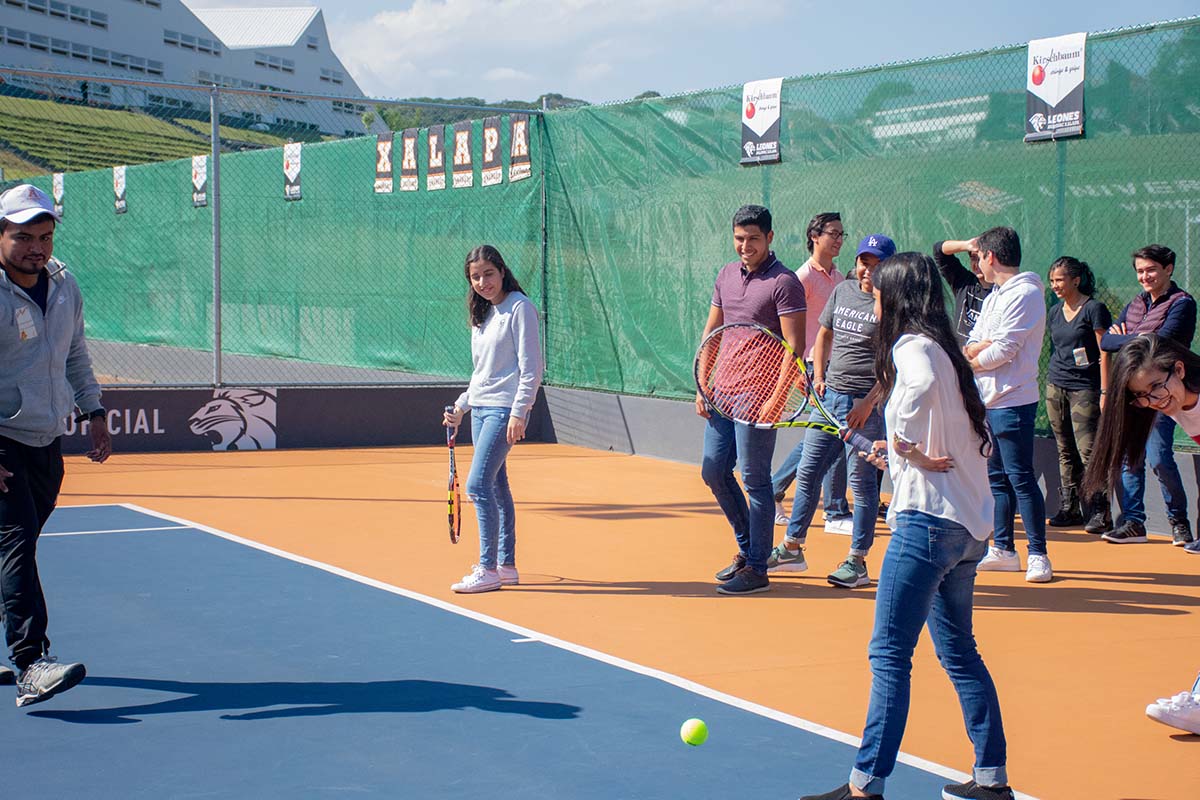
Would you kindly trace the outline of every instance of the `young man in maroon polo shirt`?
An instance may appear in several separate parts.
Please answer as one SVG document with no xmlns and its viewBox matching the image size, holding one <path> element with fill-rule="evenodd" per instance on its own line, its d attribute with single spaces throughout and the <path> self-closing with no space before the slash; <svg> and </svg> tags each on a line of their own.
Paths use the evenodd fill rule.
<svg viewBox="0 0 1200 800">
<path fill-rule="evenodd" d="M 730 565 L 716 574 L 719 593 L 732 596 L 768 591 L 767 562 L 773 542 L 774 515 L 771 466 L 777 432 L 734 423 L 710 411 L 699 392 L 696 398 L 696 413 L 706 418 L 702 475 L 734 531 L 739 550 Z M 773 237 L 771 213 L 764 206 L 744 205 L 733 217 L 733 243 L 739 259 L 723 266 L 717 277 L 704 336 L 723 324 L 756 323 L 781 336 L 798 353 L 805 352 L 805 294 L 799 279 L 776 258 L 770 247 Z M 732 470 L 740 462 L 745 493 L 737 483 Z"/>
</svg>

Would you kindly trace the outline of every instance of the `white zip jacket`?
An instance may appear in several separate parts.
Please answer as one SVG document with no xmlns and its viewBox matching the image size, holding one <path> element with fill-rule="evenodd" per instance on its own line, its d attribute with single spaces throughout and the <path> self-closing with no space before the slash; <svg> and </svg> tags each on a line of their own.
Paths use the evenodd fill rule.
<svg viewBox="0 0 1200 800">
<path fill-rule="evenodd" d="M 50 276 L 45 315 L 35 302 L 0 269 L 0 435 L 33 447 L 45 447 L 66 432 L 66 421 L 76 408 L 85 413 L 100 409 L 100 388 L 94 375 L 85 337 L 82 296 L 76 281 L 61 262 L 52 258 L 47 266 Z"/>
<path fill-rule="evenodd" d="M 976 356 L 980 367 L 974 376 L 987 409 L 1012 408 L 1039 402 L 1038 373 L 1046 320 L 1046 308 L 1043 283 L 1037 273 L 1021 272 L 993 290 L 985 299 L 978 318 L 968 337 L 968 345 L 989 340 L 993 343 Z"/>
</svg>

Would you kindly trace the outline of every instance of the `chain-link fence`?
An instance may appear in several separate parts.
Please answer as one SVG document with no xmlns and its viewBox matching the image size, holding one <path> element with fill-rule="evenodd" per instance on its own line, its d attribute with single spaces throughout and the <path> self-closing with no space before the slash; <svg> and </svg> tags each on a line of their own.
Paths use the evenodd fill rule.
<svg viewBox="0 0 1200 800">
<path fill-rule="evenodd" d="M 937 239 L 966 238 L 1002 223 L 1022 234 L 1025 268 L 1044 274 L 1054 257 L 1068 253 L 1090 262 L 1114 317 L 1138 291 L 1129 253 L 1150 242 L 1164 242 L 1178 253 L 1175 278 L 1185 288 L 1192 286 L 1193 239 L 1200 231 L 1200 18 L 1091 35 L 1087 45 L 1085 138 L 1024 144 L 1026 50 L 1024 46 L 784 81 L 780 164 L 740 167 L 740 87 L 544 113 L 188 87 L 0 71 L 0 163 L 9 179 L 29 177 L 49 191 L 52 172 L 63 172 L 65 220 L 57 250 L 84 283 L 98 364 L 109 380 L 159 384 L 395 381 L 427 376 L 465 378 L 471 369 L 463 306 L 462 256 L 481 241 L 498 245 L 544 314 L 548 383 L 666 398 L 691 396 L 691 361 L 718 267 L 731 259 L 731 213 L 744 202 L 763 202 L 775 213 L 777 255 L 794 269 L 806 260 L 805 225 L 819 211 L 840 211 L 850 237 L 836 263 L 848 271 L 858 236 L 886 232 L 903 249 L 928 251 Z M 453 188 L 454 123 L 468 117 L 473 160 L 470 188 Z M 375 191 L 378 135 L 392 132 L 394 183 L 392 192 Z M 502 181 L 491 186 L 483 179 L 484 128 L 499 129 Z M 401 190 L 404 130 L 416 130 L 417 191 Z M 527 112 L 529 166 L 512 173 L 513 122 Z M 208 207 L 194 205 L 191 156 L 208 153 Z M 285 200 L 285 160 L 301 142 L 300 200 Z M 445 189 L 429 190 L 429 131 L 445 139 L 432 149 L 443 152 Z M 125 165 L 126 213 L 114 213 L 113 165 Z M 219 112 L 220 185 L 210 149 L 213 91 Z M 220 280 L 214 280 L 214 241 L 219 241 Z M 220 201 L 220 237 L 213 233 L 214 205 Z"/>
<path fill-rule="evenodd" d="M 531 295 L 541 304 L 543 209 L 538 109 L 504 109 L 381 101 L 0 70 L 0 162 L 7 186 L 26 179 L 54 195 L 64 210 L 54 253 L 77 275 L 86 296 L 87 328 L 97 372 L 105 384 L 123 386 L 386 384 L 465 379 L 471 369 L 462 260 L 471 248 L 484 241 L 498 245 Z"/>
</svg>

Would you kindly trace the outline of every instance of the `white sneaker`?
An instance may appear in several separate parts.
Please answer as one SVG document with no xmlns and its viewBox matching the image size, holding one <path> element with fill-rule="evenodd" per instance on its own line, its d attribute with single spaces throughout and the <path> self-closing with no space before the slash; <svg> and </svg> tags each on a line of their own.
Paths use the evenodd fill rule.
<svg viewBox="0 0 1200 800">
<path fill-rule="evenodd" d="M 515 585 L 519 585 L 519 575 L 515 565 L 512 566 L 498 565 L 497 572 L 500 583 L 504 586 Z"/>
<path fill-rule="evenodd" d="M 989 546 L 988 552 L 977 566 L 977 571 L 1000 571 L 1019 572 L 1021 568 L 1019 558 L 1015 551 L 1006 551 L 993 546 Z"/>
<path fill-rule="evenodd" d="M 489 570 L 477 565 L 473 565 L 472 572 L 467 575 L 459 582 L 451 586 L 452 591 L 460 593 L 478 593 L 496 590 L 502 588 L 500 578 L 496 570 Z"/>
<path fill-rule="evenodd" d="M 1190 692 L 1182 692 L 1170 698 L 1161 698 L 1147 707 L 1146 712 L 1147 716 L 1154 720 L 1169 726 L 1195 734 L 1200 734 L 1200 694 L 1194 694 Z"/>
<path fill-rule="evenodd" d="M 1043 583 L 1051 581 L 1053 576 L 1052 567 L 1047 555 L 1030 554 L 1027 559 L 1026 581 L 1033 583 Z"/>
<path fill-rule="evenodd" d="M 790 513 L 784 509 L 782 501 L 776 501 L 775 506 L 775 525 L 780 526 L 787 526 L 790 521 Z"/>
<path fill-rule="evenodd" d="M 853 535 L 853 517 L 827 519 L 824 524 L 824 533 L 831 534 L 845 535 L 849 536 Z"/>
</svg>

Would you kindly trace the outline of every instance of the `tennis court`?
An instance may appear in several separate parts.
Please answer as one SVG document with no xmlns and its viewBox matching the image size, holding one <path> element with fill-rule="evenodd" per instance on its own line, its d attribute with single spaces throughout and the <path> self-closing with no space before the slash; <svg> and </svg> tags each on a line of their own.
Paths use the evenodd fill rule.
<svg viewBox="0 0 1200 800">
<path fill-rule="evenodd" d="M 86 661 L 90 677 L 72 692 L 21 712 L 6 704 L 10 786 L 57 796 L 274 796 L 717 797 L 792 798 L 844 782 L 867 705 L 873 590 L 835 590 L 822 580 L 847 546 L 845 537 L 817 534 L 810 538 L 810 572 L 773 580 L 773 592 L 745 599 L 716 596 L 710 574 L 728 560 L 732 540 L 694 467 L 559 445 L 521 445 L 509 460 L 518 512 L 520 587 L 466 597 L 448 591 L 477 555 L 469 510 L 459 546 L 446 540 L 444 511 L 445 449 L 425 448 L 116 456 L 102 467 L 72 458 L 61 502 L 40 550 L 56 653 Z M 1200 582 L 1186 556 L 1164 542 L 1133 548 L 1106 547 L 1080 534 L 1051 534 L 1058 578 L 1046 587 L 1026 584 L 1019 573 L 982 576 L 977 593 L 977 636 L 1002 694 L 1013 783 L 1029 797 L 1188 799 L 1200 783 L 1199 737 L 1175 734 L 1143 716 L 1145 703 L 1186 683 L 1200 658 Z M 888 785 L 889 798 L 939 797 L 942 784 L 972 763 L 956 700 L 926 640 L 917 650 L 906 759 Z M 678 724 L 693 715 L 709 722 L 710 742 L 697 749 L 679 742 Z M 1119 742 L 1121 758 L 1098 757 Z M 869 562 L 876 572 L 883 541 Z"/>
</svg>

